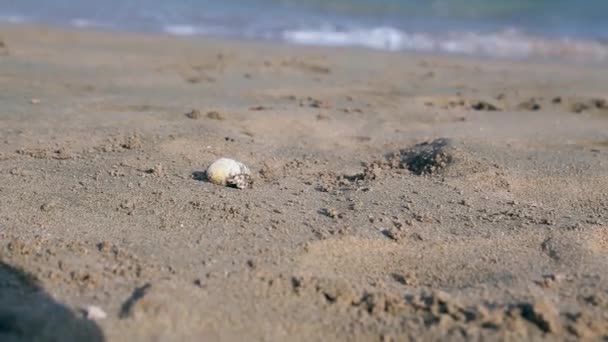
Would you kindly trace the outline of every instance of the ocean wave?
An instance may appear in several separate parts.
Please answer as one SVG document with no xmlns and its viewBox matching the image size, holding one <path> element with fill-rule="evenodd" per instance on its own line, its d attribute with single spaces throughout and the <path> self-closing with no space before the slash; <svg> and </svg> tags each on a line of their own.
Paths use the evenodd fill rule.
<svg viewBox="0 0 608 342">
<path fill-rule="evenodd" d="M 389 50 L 393 51 L 403 49 L 404 45 L 409 37 L 402 32 L 396 29 L 388 27 L 380 27 L 372 29 L 359 29 L 347 31 L 323 30 L 301 30 L 287 31 L 283 32 L 283 39 L 292 43 L 312 45 L 339 46 L 361 46 L 376 49 Z M 419 46 L 424 48 L 424 43 Z"/>
<path fill-rule="evenodd" d="M 80 29 L 128 29 L 161 32 L 177 36 L 209 36 L 229 38 L 280 41 L 296 44 L 334 46 L 355 46 L 388 51 L 416 51 L 426 53 L 444 53 L 464 55 L 522 59 L 527 58 L 542 58 L 570 60 L 578 62 L 608 62 L 608 41 L 585 36 L 587 38 L 569 38 L 559 34 L 545 35 L 532 35 L 523 30 L 509 29 L 490 31 L 475 30 L 475 25 L 466 29 L 461 25 L 437 31 L 423 25 L 414 25 L 412 30 L 388 26 L 373 26 L 369 23 L 342 22 L 319 18 L 292 20 L 288 16 L 280 20 L 270 21 L 257 18 L 253 22 L 238 16 L 239 20 L 221 13 L 214 16 L 180 19 L 178 15 L 173 18 L 152 14 L 126 22 L 101 15 L 94 16 L 45 18 L 40 16 L 7 10 L 0 13 L 0 23 L 32 23 L 48 21 L 60 26 L 68 26 Z"/>
<path fill-rule="evenodd" d="M 0 23 L 18 24 L 27 22 L 27 18 L 24 17 L 20 15 L 10 14 L 0 14 Z"/>
<path fill-rule="evenodd" d="M 75 18 L 71 20 L 70 21 L 70 25 L 77 28 L 108 28 L 112 26 L 112 25 L 89 19 L 81 18 Z"/>
<path fill-rule="evenodd" d="M 233 37 L 249 37 L 250 31 L 239 28 L 232 28 L 227 26 L 215 25 L 198 25 L 176 24 L 170 24 L 168 25 L 164 25 L 162 31 L 168 34 L 178 36 L 209 36 L 224 37 L 228 38 Z M 263 38 L 256 35 L 252 38 Z"/>
<path fill-rule="evenodd" d="M 380 27 L 368 29 L 336 30 L 322 29 L 285 30 L 281 36 L 285 42 L 297 44 L 331 46 L 354 46 L 393 51 L 408 51 L 433 52 L 506 58 L 562 58 L 580 61 L 595 61 L 600 62 L 608 60 L 608 44 L 598 41 L 563 38 L 555 39 L 535 37 L 512 29 L 494 33 L 458 32 L 451 32 L 442 34 L 432 33 L 409 33 L 390 27 Z"/>
<path fill-rule="evenodd" d="M 164 32 L 170 34 L 180 36 L 190 36 L 198 34 L 200 34 L 199 30 L 194 26 L 190 25 L 166 25 L 164 28 Z"/>
</svg>

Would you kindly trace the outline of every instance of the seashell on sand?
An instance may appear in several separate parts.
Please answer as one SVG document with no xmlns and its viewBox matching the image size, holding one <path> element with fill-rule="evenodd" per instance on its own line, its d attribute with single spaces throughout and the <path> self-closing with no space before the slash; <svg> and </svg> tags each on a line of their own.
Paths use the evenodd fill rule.
<svg viewBox="0 0 608 342">
<path fill-rule="evenodd" d="M 220 158 L 214 162 L 207 168 L 206 173 L 207 179 L 212 183 L 223 186 L 231 186 L 240 189 L 250 188 L 252 186 L 253 182 L 249 168 L 242 163 L 232 159 L 226 158 Z"/>
</svg>

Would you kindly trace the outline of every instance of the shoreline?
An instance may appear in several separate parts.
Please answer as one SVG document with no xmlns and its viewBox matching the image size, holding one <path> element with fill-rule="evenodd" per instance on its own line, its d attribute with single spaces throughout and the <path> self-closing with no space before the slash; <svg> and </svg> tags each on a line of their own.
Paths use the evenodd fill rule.
<svg viewBox="0 0 608 342">
<path fill-rule="evenodd" d="M 511 339 L 600 339 L 608 337 L 607 299 L 608 275 L 608 70 L 588 65 L 381 52 L 354 48 L 339 49 L 138 34 L 70 31 L 41 27 L 0 25 L 0 38 L 7 53 L 0 52 L 0 244 L 0 308 L 14 320 L 8 338 L 113 341 L 164 340 L 262 340 Z M 212 161 L 231 156 L 251 168 L 255 186 L 242 190 L 216 186 L 199 177 Z"/>
<path fill-rule="evenodd" d="M 236 37 L 225 37 L 209 35 L 195 34 L 182 35 L 168 32 L 132 31 L 117 28 L 86 27 L 58 26 L 32 23 L 0 23 L 0 28 L 11 30 L 11 26 L 18 30 L 32 28 L 62 32 L 84 33 L 114 35 L 124 35 L 134 37 L 152 37 L 204 42 L 205 41 L 272 46 L 315 49 L 330 49 L 352 51 L 371 51 L 419 56 L 424 57 L 436 57 L 511 62 L 520 63 L 559 64 L 569 64 L 577 66 L 590 65 L 596 67 L 608 66 L 608 43 L 594 40 L 585 40 L 560 38 L 544 39 L 539 37 L 533 38 L 537 42 L 530 41 L 528 49 L 535 46 L 541 50 L 523 55 L 506 54 L 506 55 L 487 53 L 494 42 L 490 40 L 485 43 L 479 42 L 472 44 L 487 52 L 457 51 L 452 51 L 447 46 L 451 44 L 448 39 L 445 49 L 396 49 L 398 50 L 384 49 L 357 43 L 351 44 L 328 45 L 322 42 L 314 43 L 310 42 L 306 39 L 300 42 L 276 38 L 272 39 Z M 588 55 L 580 54 L 584 50 Z M 505 47 L 496 46 L 501 49 Z M 595 57 L 590 55 L 595 53 Z"/>
</svg>

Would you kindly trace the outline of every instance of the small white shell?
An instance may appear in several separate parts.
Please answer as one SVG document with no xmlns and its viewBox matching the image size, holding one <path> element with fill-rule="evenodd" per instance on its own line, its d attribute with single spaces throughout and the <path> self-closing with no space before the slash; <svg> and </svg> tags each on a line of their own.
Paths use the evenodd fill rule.
<svg viewBox="0 0 608 342">
<path fill-rule="evenodd" d="M 242 163 L 232 159 L 226 158 L 220 158 L 214 162 L 207 168 L 206 175 L 208 180 L 212 183 L 224 186 L 233 186 L 240 189 L 249 188 L 253 183 L 250 170 L 247 166 Z"/>
</svg>

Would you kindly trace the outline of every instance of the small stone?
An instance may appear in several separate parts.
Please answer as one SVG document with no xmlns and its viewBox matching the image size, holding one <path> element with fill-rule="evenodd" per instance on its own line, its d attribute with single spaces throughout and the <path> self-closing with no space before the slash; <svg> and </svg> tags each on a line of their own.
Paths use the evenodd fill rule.
<svg viewBox="0 0 608 342">
<path fill-rule="evenodd" d="M 499 108 L 493 104 L 490 103 L 485 101 L 477 101 L 471 105 L 471 109 L 478 111 L 500 111 L 500 108 Z"/>
<path fill-rule="evenodd" d="M 41 205 L 40 210 L 44 212 L 49 212 L 55 208 L 56 207 L 56 203 L 54 202 L 48 202 Z"/>
<path fill-rule="evenodd" d="M 31 98 L 30 100 L 30 104 L 40 104 L 41 102 L 41 100 L 37 98 Z"/>
<path fill-rule="evenodd" d="M 192 109 L 191 111 L 185 114 L 188 118 L 196 120 L 201 118 L 202 117 L 202 113 L 197 109 Z"/>
<path fill-rule="evenodd" d="M 559 319 L 559 310 L 548 300 L 543 298 L 530 304 L 527 303 L 520 305 L 521 316 L 530 322 L 534 324 L 540 329 L 545 332 L 551 332 L 556 333 L 561 331 L 561 327 Z"/>
<path fill-rule="evenodd" d="M 339 214 L 337 210 L 334 208 L 326 208 L 328 209 L 324 209 L 323 212 L 325 215 L 331 218 L 339 218 Z"/>
<path fill-rule="evenodd" d="M 537 111 L 541 109 L 541 105 L 533 98 L 523 102 L 518 105 L 518 109 L 523 110 L 533 111 Z"/>
<path fill-rule="evenodd" d="M 106 312 L 101 309 L 100 307 L 93 305 L 89 305 L 83 308 L 83 310 L 86 318 L 90 320 L 102 320 L 106 318 L 107 318 L 107 316 Z"/>
<path fill-rule="evenodd" d="M 394 241 L 398 242 L 399 241 L 403 240 L 405 237 L 405 233 L 395 228 L 390 228 L 388 229 L 382 230 L 382 234 Z"/>
<path fill-rule="evenodd" d="M 459 204 L 467 207 L 471 207 L 471 203 L 465 199 L 463 199 L 458 202 Z"/>
<path fill-rule="evenodd" d="M 608 107 L 608 101 L 606 101 L 605 99 L 597 98 L 596 98 L 591 100 L 594 105 L 597 109 L 607 109 Z"/>
<path fill-rule="evenodd" d="M 216 111 L 211 111 L 207 113 L 207 118 L 214 120 L 216 120 L 221 121 L 225 119 L 223 115 L 220 112 Z"/>
<path fill-rule="evenodd" d="M 260 105 L 256 106 L 254 106 L 249 108 L 249 110 L 254 111 L 260 111 L 269 110 L 273 108 L 271 107 Z"/>
<path fill-rule="evenodd" d="M 124 149 L 131 150 L 133 150 L 138 149 L 142 147 L 143 143 L 142 139 L 140 135 L 134 133 L 134 134 L 131 135 L 125 138 L 124 142 L 119 145 Z"/>
<path fill-rule="evenodd" d="M 394 274 L 391 274 L 392 278 L 397 282 L 403 285 L 407 285 L 411 286 L 416 284 L 416 276 L 412 273 L 407 273 L 403 274 L 399 273 L 393 273 Z"/>
<path fill-rule="evenodd" d="M 150 174 L 159 177 L 164 175 L 164 172 L 162 164 L 158 163 L 160 164 L 156 164 L 153 168 L 148 169 L 144 171 L 146 174 Z"/>
<path fill-rule="evenodd" d="M 542 280 L 537 282 L 538 285 L 547 288 L 551 288 L 562 282 L 566 277 L 562 274 L 546 274 L 548 275 L 543 275 Z"/>
<path fill-rule="evenodd" d="M 591 108 L 590 107 L 588 104 L 581 102 L 577 102 L 573 104 L 572 103 L 571 110 L 573 112 L 579 114 Z"/>
</svg>

